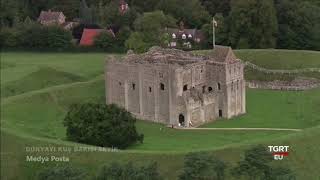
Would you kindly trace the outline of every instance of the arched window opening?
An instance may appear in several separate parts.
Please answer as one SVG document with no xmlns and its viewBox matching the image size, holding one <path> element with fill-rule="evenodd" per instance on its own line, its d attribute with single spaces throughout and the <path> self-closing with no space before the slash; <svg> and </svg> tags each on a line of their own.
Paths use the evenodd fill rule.
<svg viewBox="0 0 320 180">
<path fill-rule="evenodd" d="M 183 114 L 179 114 L 179 126 L 185 126 L 185 118 Z"/>
<path fill-rule="evenodd" d="M 188 89 L 188 85 L 187 84 L 183 86 L 183 91 L 187 91 Z"/>
<path fill-rule="evenodd" d="M 212 87 L 208 87 L 208 92 L 212 92 L 213 90 L 213 88 Z"/>
<path fill-rule="evenodd" d="M 161 90 L 165 90 L 165 87 L 163 83 L 160 83 L 160 88 Z"/>
<path fill-rule="evenodd" d="M 132 89 L 135 90 L 135 83 L 132 83 Z"/>
<path fill-rule="evenodd" d="M 221 90 L 221 85 L 222 84 L 218 83 L 218 90 Z"/>
</svg>

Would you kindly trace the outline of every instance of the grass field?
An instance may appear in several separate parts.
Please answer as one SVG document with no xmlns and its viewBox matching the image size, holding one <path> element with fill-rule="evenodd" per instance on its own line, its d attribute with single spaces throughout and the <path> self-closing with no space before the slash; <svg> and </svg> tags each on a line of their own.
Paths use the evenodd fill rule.
<svg viewBox="0 0 320 180">
<path fill-rule="evenodd" d="M 319 61 L 320 52 L 316 51 L 306 51 L 284 50 L 275 50 L 271 49 L 269 50 L 236 50 L 235 52 L 237 57 L 245 61 L 249 61 L 255 64 L 263 67 L 269 69 L 291 69 L 312 68 L 320 68 L 320 59 Z"/>
<path fill-rule="evenodd" d="M 290 69 L 313 68 L 320 68 L 320 59 L 319 61 L 320 51 L 307 51 L 299 50 L 301 51 L 291 50 L 286 50 L 264 49 L 255 49 L 257 50 L 250 49 L 246 50 L 245 48 L 241 50 L 235 50 L 235 55 L 240 59 L 244 61 L 248 61 L 255 64 L 268 69 Z M 210 50 L 202 50 L 194 52 L 197 54 L 207 54 L 211 52 Z"/>
<path fill-rule="evenodd" d="M 191 151 L 205 151 L 214 153 L 233 164 L 246 147 L 259 143 L 270 144 L 286 143 L 293 146 L 294 152 L 288 161 L 280 162 L 291 164 L 297 172 L 299 178 L 306 177 L 310 179 L 320 176 L 316 168 L 320 166 L 319 144 L 320 106 L 320 89 L 315 89 L 310 91 L 298 92 L 289 92 L 258 90 L 247 90 L 247 114 L 230 120 L 220 120 L 214 123 L 207 124 L 202 127 L 265 127 L 288 128 L 303 128 L 304 132 L 294 133 L 290 132 L 248 131 L 208 131 L 204 130 L 190 131 L 185 131 L 163 128 L 163 125 L 139 121 L 137 125 L 138 131 L 144 133 L 145 139 L 144 144 L 138 144 L 121 153 L 76 153 L 66 154 L 72 158 L 72 164 L 86 169 L 92 174 L 102 163 L 110 163 L 113 159 L 123 162 L 131 160 L 139 164 L 154 160 L 158 162 L 161 172 L 171 179 L 175 179 L 179 173 L 182 166 L 184 154 Z M 102 75 L 106 54 L 98 53 L 82 53 L 78 54 L 64 53 L 20 53 L 1 53 L 1 151 L 1 179 L 32 179 L 36 170 L 45 165 L 25 161 L 25 146 L 78 146 L 80 145 L 65 141 L 65 129 L 61 124 L 69 104 L 77 102 L 104 102 L 104 84 Z M 300 51 L 304 58 L 302 62 L 298 52 L 286 51 L 256 50 L 242 50 L 235 53 L 243 59 L 247 58 L 254 63 L 269 68 L 277 67 L 291 69 L 299 67 L 320 67 L 320 54 L 316 52 Z M 311 163 L 305 154 L 315 160 Z M 54 166 L 54 163 L 49 163 L 48 166 Z M 313 145 L 309 149 L 307 145 Z"/>
</svg>

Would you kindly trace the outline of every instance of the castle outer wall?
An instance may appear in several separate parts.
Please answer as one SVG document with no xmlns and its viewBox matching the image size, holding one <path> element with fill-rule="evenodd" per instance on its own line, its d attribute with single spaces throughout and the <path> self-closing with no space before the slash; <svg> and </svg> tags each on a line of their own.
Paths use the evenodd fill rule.
<svg viewBox="0 0 320 180">
<path fill-rule="evenodd" d="M 138 63 L 113 59 L 106 61 L 106 71 L 105 75 L 106 83 L 106 100 L 107 104 L 116 104 L 124 108 L 135 115 L 137 118 L 170 125 L 197 126 L 201 124 L 221 118 L 230 118 L 245 113 L 245 83 L 243 75 L 243 65 L 240 60 L 229 63 L 210 61 L 195 61 L 181 65 L 167 61 L 152 63 L 142 61 Z"/>
</svg>

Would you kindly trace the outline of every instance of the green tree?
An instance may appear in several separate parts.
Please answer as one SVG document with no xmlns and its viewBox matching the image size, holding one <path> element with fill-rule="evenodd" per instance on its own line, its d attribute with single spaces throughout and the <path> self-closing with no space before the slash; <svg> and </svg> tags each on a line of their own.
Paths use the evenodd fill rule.
<svg viewBox="0 0 320 180">
<path fill-rule="evenodd" d="M 138 133 L 135 126 L 136 119 L 128 112 L 122 108 L 117 107 L 116 105 L 95 104 L 89 103 L 84 104 L 72 104 L 64 120 L 64 125 L 67 129 L 67 138 L 72 141 L 94 145 L 98 146 L 111 147 L 116 147 L 120 149 L 124 149 L 140 140 L 141 144 L 143 140 L 143 135 Z"/>
<path fill-rule="evenodd" d="M 200 0 L 202 5 L 203 5 L 210 14 L 212 16 L 216 15 L 217 13 L 221 13 L 225 16 L 229 16 L 228 15 L 230 11 L 230 0 Z"/>
<path fill-rule="evenodd" d="M 122 14 L 120 13 L 119 9 L 119 5 L 118 1 L 111 1 L 110 3 L 104 4 L 102 2 L 97 6 L 95 7 L 95 11 L 94 15 L 97 22 L 100 26 L 112 28 L 116 33 L 121 29 L 125 27 L 129 27 L 131 29 L 133 28 L 133 24 L 135 19 L 137 18 L 138 14 L 135 8 L 130 8 L 126 13 Z"/>
<path fill-rule="evenodd" d="M 127 26 L 123 26 L 123 28 L 122 26 L 120 30 L 119 28 L 119 30 L 116 34 L 116 39 L 115 46 L 120 49 L 124 49 L 126 40 L 129 38 L 131 33 L 131 29 Z"/>
<path fill-rule="evenodd" d="M 296 178 L 294 172 L 290 169 L 286 167 L 281 167 L 282 166 L 278 167 L 271 167 L 270 172 L 267 178 L 265 179 L 272 180 L 296 180 Z"/>
<path fill-rule="evenodd" d="M 155 12 L 151 12 L 145 13 L 141 16 L 136 19 L 134 23 L 135 28 L 136 32 L 131 34 L 129 38 L 126 42 L 126 47 L 133 50 L 137 52 L 142 52 L 146 51 L 149 47 L 157 45 L 161 45 L 163 40 L 163 36 L 162 35 L 165 28 L 166 27 L 174 27 L 176 22 L 176 21 L 173 17 L 165 15 L 162 11 L 153 11 Z"/>
<path fill-rule="evenodd" d="M 87 4 L 86 0 L 82 0 L 80 1 L 79 10 L 79 17 L 80 19 L 82 24 L 92 24 L 94 23 L 93 16 L 93 11 Z"/>
<path fill-rule="evenodd" d="M 96 180 L 110 180 L 108 179 L 117 180 L 123 180 L 127 179 L 134 180 L 159 180 L 163 179 L 160 175 L 158 171 L 157 164 L 155 163 L 151 163 L 144 166 L 139 167 L 135 166 L 130 162 L 126 164 L 122 165 L 116 162 L 113 162 L 109 165 L 104 165 L 100 170 L 96 178 Z"/>
<path fill-rule="evenodd" d="M 320 50 L 320 15 L 318 12 L 320 11 L 320 7 L 307 2 L 293 1 L 283 0 L 281 1 L 277 1 L 276 8 L 277 6 L 277 15 L 279 23 L 279 34 L 277 42 L 277 48 L 296 49 L 309 49 Z"/>
<path fill-rule="evenodd" d="M 225 172 L 226 166 L 225 162 L 221 160 L 214 156 L 206 154 L 207 153 L 191 153 L 186 155 L 184 165 L 183 172 L 179 177 L 180 180 L 189 180 L 200 179 L 217 180 L 221 180 L 225 179 Z"/>
<path fill-rule="evenodd" d="M 272 160 L 272 156 L 270 152 L 262 145 L 258 145 L 254 147 L 245 151 L 244 160 L 243 160 L 239 162 L 237 167 L 234 168 L 233 173 L 236 176 L 242 176 L 246 177 L 251 180 L 255 180 L 267 177 L 269 172 L 270 172 L 270 168 L 269 164 Z"/>
<path fill-rule="evenodd" d="M 161 10 L 165 13 L 172 16 L 180 21 L 183 21 L 186 26 L 189 27 L 194 28 L 198 28 L 200 29 L 202 25 L 210 22 L 210 16 L 208 12 L 206 10 L 201 4 L 199 0 L 161 0 L 157 6 L 157 9 Z"/>
<path fill-rule="evenodd" d="M 143 16 L 138 17 L 134 23 L 136 32 L 137 31 L 142 32 L 145 41 L 151 43 L 155 45 L 159 44 L 160 39 L 159 37 L 165 27 L 171 26 L 175 26 L 176 21 L 172 16 L 168 16 L 166 15 L 161 11 L 155 11 L 153 12 L 148 12 L 143 14 Z"/>
<path fill-rule="evenodd" d="M 239 161 L 238 166 L 237 166 L 232 170 L 232 174 L 237 178 L 244 177 L 245 179 L 256 180 L 260 179 L 263 180 L 293 180 L 295 179 L 295 175 L 293 173 L 289 168 L 285 167 L 273 167 L 271 163 L 272 159 L 273 159 L 271 154 L 264 145 L 257 145 L 245 151 L 244 158 L 243 160 Z"/>
<path fill-rule="evenodd" d="M 58 167 L 53 167 L 42 169 L 38 174 L 37 179 L 40 180 L 58 180 L 56 179 L 63 180 L 83 180 L 88 178 L 86 173 L 82 170 L 81 169 L 73 168 L 70 166 L 56 166 Z"/>
<path fill-rule="evenodd" d="M 140 32 L 133 32 L 133 34 L 132 32 L 130 36 L 125 42 L 125 47 L 128 49 L 130 49 L 134 51 L 135 52 L 140 53 L 144 52 L 148 50 L 149 49 L 147 48 L 151 46 L 149 45 L 145 42 L 144 43 L 143 36 Z"/>
<path fill-rule="evenodd" d="M 240 48 L 274 48 L 276 45 L 276 39 L 278 28 L 277 22 L 276 13 L 273 0 L 266 0 L 262 1 L 258 0 L 234 0 L 231 2 L 230 23 L 230 41 L 233 47 Z"/>
<path fill-rule="evenodd" d="M 44 48 L 48 46 L 47 29 L 39 24 L 30 24 L 29 26 L 25 26 L 24 30 L 22 32 L 22 46 L 30 48 Z"/>
<path fill-rule="evenodd" d="M 226 46 L 230 45 L 229 38 L 229 22 L 227 17 L 223 17 L 222 14 L 216 14 L 215 18 L 214 16 L 216 23 L 217 21 L 217 27 L 215 27 L 215 43 L 221 45 L 226 45 Z M 206 37 L 202 43 L 204 48 L 212 48 L 213 46 L 212 47 L 213 41 L 212 43 L 213 37 L 212 39 L 213 35 L 213 25 L 211 20 L 211 23 L 207 24 L 204 24 L 201 29 L 205 36 Z"/>
<path fill-rule="evenodd" d="M 104 32 L 100 33 L 95 39 L 94 42 L 95 46 L 102 49 L 109 50 L 114 47 L 116 41 L 115 39 L 110 32 Z"/>
<path fill-rule="evenodd" d="M 51 49 L 55 49 L 59 50 L 66 49 L 70 47 L 71 47 L 72 43 L 71 44 L 72 38 L 72 34 L 71 32 L 66 30 L 59 26 L 51 26 L 47 27 L 44 27 L 46 35 L 47 42 L 46 42 L 48 46 L 47 47 Z M 41 46 L 38 48 L 42 48 Z"/>
<path fill-rule="evenodd" d="M 3 28 L 2 27 L 0 34 L 0 39 L 1 47 L 17 47 L 21 46 L 21 32 L 14 28 L 10 28 L 7 27 Z"/>
</svg>

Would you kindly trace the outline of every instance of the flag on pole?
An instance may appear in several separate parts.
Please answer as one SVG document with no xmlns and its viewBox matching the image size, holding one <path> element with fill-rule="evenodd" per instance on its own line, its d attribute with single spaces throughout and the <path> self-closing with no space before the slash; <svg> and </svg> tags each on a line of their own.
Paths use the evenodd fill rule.
<svg viewBox="0 0 320 180">
<path fill-rule="evenodd" d="M 213 24 L 216 28 L 218 25 L 217 21 L 215 21 L 214 17 L 213 20 Z"/>
</svg>

